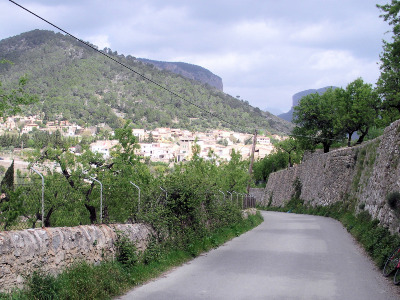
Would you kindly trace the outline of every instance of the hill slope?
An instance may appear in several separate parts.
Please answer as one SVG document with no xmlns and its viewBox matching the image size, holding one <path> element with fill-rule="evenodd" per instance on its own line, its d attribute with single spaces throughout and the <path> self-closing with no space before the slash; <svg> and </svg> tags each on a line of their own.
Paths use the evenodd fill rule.
<svg viewBox="0 0 400 300">
<path fill-rule="evenodd" d="M 188 103 L 146 80 L 141 76 L 132 72 L 70 37 L 50 31 L 36 30 L 0 41 L 0 59 L 8 59 L 15 64 L 0 64 L 0 80 L 6 88 L 24 74 L 29 75 L 28 90 L 40 96 L 41 102 L 26 109 L 25 113 L 42 113 L 44 120 L 67 119 L 73 122 L 89 125 L 105 123 L 114 128 L 120 127 L 126 119 L 131 119 L 137 128 L 151 128 L 162 126 L 196 130 L 205 130 L 211 128 L 224 128 L 240 131 L 252 131 L 256 128 L 272 133 L 289 133 L 292 125 L 267 112 L 263 112 L 247 103 L 230 96 L 214 88 L 144 63 L 129 55 L 125 56 L 107 49 L 103 50 L 109 55 L 143 75 L 197 105 L 229 122 L 227 123 Z"/>
</svg>

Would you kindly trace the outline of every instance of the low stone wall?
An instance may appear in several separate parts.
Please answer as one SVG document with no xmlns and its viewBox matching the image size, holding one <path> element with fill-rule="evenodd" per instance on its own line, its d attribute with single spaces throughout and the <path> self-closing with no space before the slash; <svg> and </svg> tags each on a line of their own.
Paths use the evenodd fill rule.
<svg viewBox="0 0 400 300">
<path fill-rule="evenodd" d="M 264 199 L 264 194 L 265 196 L 264 189 L 265 188 L 250 188 L 249 193 L 255 197 L 256 201 L 256 203 L 263 203 Z"/>
<path fill-rule="evenodd" d="M 383 135 L 375 140 L 367 142 L 357 147 L 345 148 L 325 153 L 315 153 L 305 158 L 302 164 L 271 174 L 265 188 L 263 201 L 264 205 L 282 206 L 294 195 L 294 182 L 298 179 L 302 185 L 300 198 L 312 205 L 328 205 L 340 201 L 356 201 L 356 208 L 361 204 L 370 214 L 393 232 L 398 232 L 400 227 L 399 219 L 389 207 L 386 201 L 387 195 L 394 191 L 400 191 L 400 119 L 387 127 Z"/>
<path fill-rule="evenodd" d="M 55 275 L 74 263 L 81 261 L 85 261 L 89 263 L 97 264 L 106 259 L 113 259 L 115 252 L 114 243 L 117 236 L 115 231 L 121 231 L 133 241 L 139 250 L 144 250 L 146 246 L 148 238 L 151 234 L 150 228 L 143 224 L 126 224 L 122 225 L 95 225 L 72 227 L 30 229 L 18 231 L 0 232 L 0 291 L 6 291 L 16 287 L 22 287 L 24 283 L 25 278 L 36 270 L 40 269 L 44 271 Z"/>
<path fill-rule="evenodd" d="M 245 219 L 249 219 L 247 218 L 251 215 L 256 215 L 257 213 L 257 209 L 255 208 L 249 208 L 247 209 L 242 211 L 242 218 Z"/>
</svg>

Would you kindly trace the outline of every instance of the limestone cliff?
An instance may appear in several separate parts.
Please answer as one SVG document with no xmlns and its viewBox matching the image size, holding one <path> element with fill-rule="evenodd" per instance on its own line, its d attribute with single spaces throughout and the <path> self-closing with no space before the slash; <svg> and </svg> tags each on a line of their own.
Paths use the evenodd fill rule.
<svg viewBox="0 0 400 300">
<path fill-rule="evenodd" d="M 140 58 L 137 58 L 138 60 L 146 63 L 151 64 L 158 68 L 162 70 L 166 70 L 182 76 L 186 78 L 198 81 L 204 84 L 207 84 L 223 92 L 223 83 L 221 78 L 210 71 L 200 66 L 195 65 L 182 62 L 168 62 L 158 61 Z"/>
<path fill-rule="evenodd" d="M 311 89 L 303 91 L 297 93 L 292 96 L 292 105 L 291 109 L 287 112 L 282 114 L 279 114 L 278 117 L 287 121 L 292 122 L 293 117 L 294 107 L 298 105 L 300 100 L 307 95 L 316 93 L 323 94 L 327 89 L 331 88 L 335 89 L 337 87 L 330 86 L 318 89 Z"/>
</svg>

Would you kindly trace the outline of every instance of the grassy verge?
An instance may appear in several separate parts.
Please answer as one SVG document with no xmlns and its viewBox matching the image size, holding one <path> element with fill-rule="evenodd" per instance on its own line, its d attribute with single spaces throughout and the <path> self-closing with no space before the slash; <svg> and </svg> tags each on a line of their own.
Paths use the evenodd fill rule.
<svg viewBox="0 0 400 300">
<path fill-rule="evenodd" d="M 362 211 L 357 214 L 354 213 L 354 209 L 341 203 L 336 203 L 332 205 L 322 207 L 320 206 L 312 207 L 304 204 L 302 200 L 298 199 L 292 199 L 283 208 L 265 207 L 259 207 L 259 209 L 288 212 L 289 211 L 294 213 L 316 215 L 330 217 L 339 220 L 344 226 L 356 239 L 365 249 L 370 256 L 381 269 L 383 268 L 386 258 L 390 255 L 400 246 L 400 236 L 391 234 L 388 229 L 380 225 L 378 220 L 372 218 L 370 214 L 366 211 Z"/>
<path fill-rule="evenodd" d="M 182 249 L 175 247 L 170 244 L 159 244 L 151 241 L 149 247 L 143 254 L 138 256 L 134 250 L 134 246 L 123 240 L 120 244 L 122 251 L 114 262 L 105 262 L 97 266 L 81 263 L 72 267 L 56 277 L 40 272 L 34 273 L 27 281 L 26 289 L 16 290 L 9 294 L 0 294 L 0 299 L 109 299 L 114 296 L 120 295 L 131 288 L 158 276 L 172 267 L 180 265 L 202 253 L 219 246 L 229 240 L 259 225 L 264 220 L 259 212 L 255 216 L 251 216 L 247 219 L 233 225 L 218 229 L 201 238 L 194 239 Z"/>
</svg>

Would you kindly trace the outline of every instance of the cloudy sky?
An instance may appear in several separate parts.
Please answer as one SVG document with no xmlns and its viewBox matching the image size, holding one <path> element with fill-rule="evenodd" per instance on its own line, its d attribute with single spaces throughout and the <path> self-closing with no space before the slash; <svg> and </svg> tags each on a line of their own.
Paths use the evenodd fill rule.
<svg viewBox="0 0 400 300">
<path fill-rule="evenodd" d="M 101 49 L 108 47 L 121 54 L 164 61 L 180 61 L 199 65 L 208 69 L 223 79 L 224 91 L 233 96 L 239 96 L 254 106 L 274 112 L 286 112 L 291 108 L 292 95 L 303 90 L 333 85 L 345 87 L 348 83 L 361 76 L 368 83 L 374 84 L 379 76 L 379 55 L 382 50 L 382 39 L 390 39 L 389 26 L 379 17 L 380 13 L 375 4 L 386 4 L 389 0 L 201 0 L 71 0 L 64 1 L 48 0 L 14 0 L 16 2 L 78 37 L 97 45 Z M 56 30 L 7 0 L 0 0 L 0 40 L 34 29 Z"/>
</svg>

